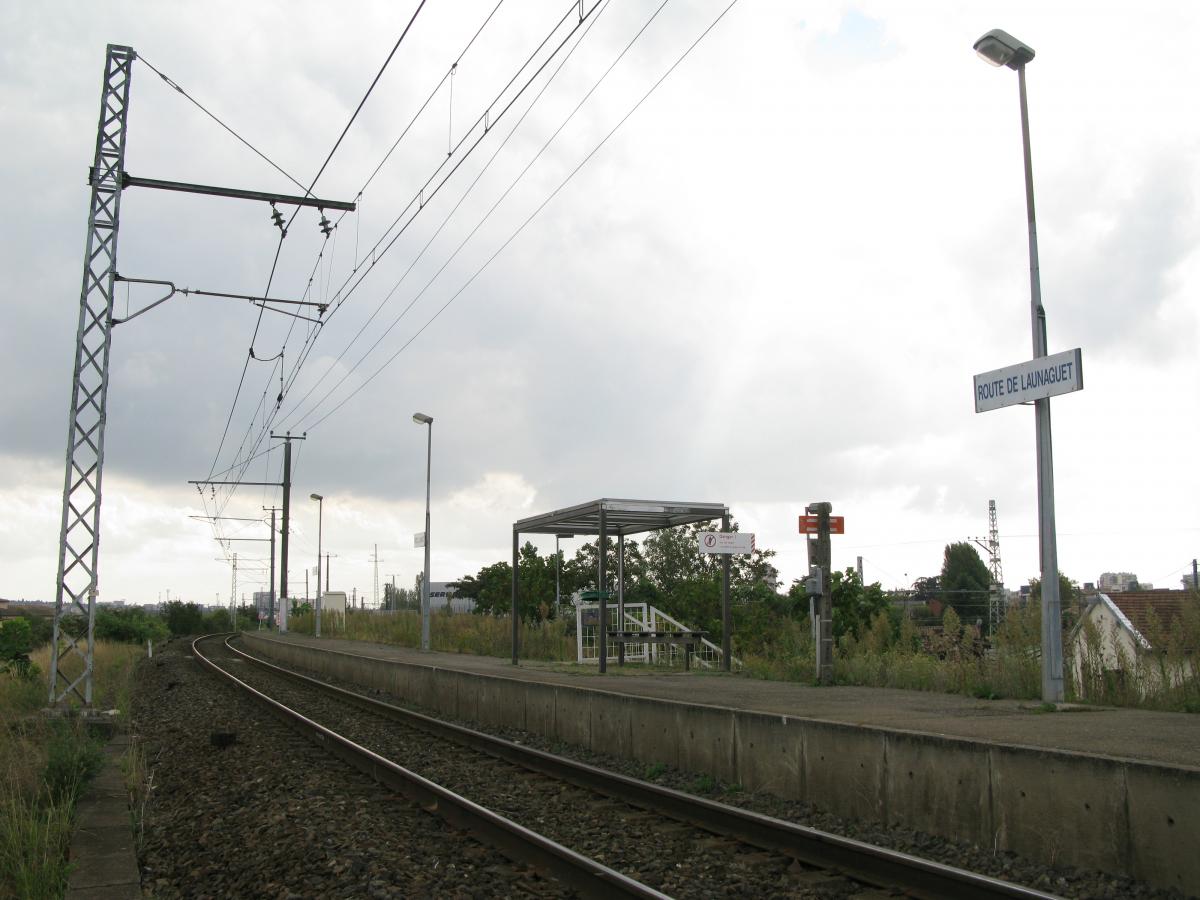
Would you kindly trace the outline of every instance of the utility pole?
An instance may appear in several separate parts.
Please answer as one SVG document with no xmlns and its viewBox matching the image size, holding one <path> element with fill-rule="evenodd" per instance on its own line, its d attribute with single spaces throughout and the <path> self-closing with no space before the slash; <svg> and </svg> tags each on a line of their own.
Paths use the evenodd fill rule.
<svg viewBox="0 0 1200 900">
<path fill-rule="evenodd" d="M 388 575 L 391 580 L 391 585 L 393 589 L 392 598 L 392 612 L 397 612 L 399 605 L 399 600 L 397 586 L 396 582 L 397 574 L 393 573 Z"/>
<path fill-rule="evenodd" d="M 817 568 L 820 574 L 813 573 L 815 583 L 817 598 L 816 666 L 819 684 L 829 685 L 833 683 L 833 645 L 832 622 L 830 514 L 833 506 L 828 502 L 820 502 L 807 505 L 805 511 L 818 517 L 816 537 L 807 539 L 808 558 L 810 569 Z"/>
<path fill-rule="evenodd" d="M 270 558 L 269 583 L 269 613 L 268 620 L 271 627 L 275 627 L 275 603 L 276 599 L 275 586 L 275 546 L 276 524 L 275 514 L 278 508 L 272 506 L 269 510 L 271 514 Z"/>
<path fill-rule="evenodd" d="M 284 442 L 283 496 L 282 503 L 280 574 L 281 633 L 286 633 L 288 629 L 289 596 L 288 585 L 288 575 L 290 519 L 290 504 L 292 457 L 292 440 L 305 440 L 306 434 L 297 438 L 288 432 L 283 436 Z M 278 437 L 272 432 L 271 438 Z"/>
<path fill-rule="evenodd" d="M 382 562 L 378 556 L 378 546 L 376 542 L 374 545 L 374 551 L 372 559 L 374 566 L 374 576 L 373 603 L 378 607 L 379 601 L 379 562 Z"/>
<path fill-rule="evenodd" d="M 130 46 L 107 45 L 95 151 L 88 179 L 91 192 L 70 407 L 49 678 L 49 704 L 61 704 L 74 693 L 87 708 L 91 708 L 101 506 L 112 328 L 162 303 L 178 291 L 170 282 L 156 282 L 170 287 L 170 294 L 119 321 L 113 317 L 121 195 L 127 187 L 144 187 L 325 208 L 353 210 L 354 204 L 323 200 L 310 196 L 298 197 L 132 177 L 124 167 L 131 79 L 137 54 Z M 73 637 L 62 627 L 64 617 L 77 613 L 87 617 L 86 639 Z M 60 664 L 72 655 L 82 659 L 82 672 L 70 678 Z M 270 298 L 245 297 L 265 309 Z M 292 301 L 293 305 L 320 305 L 303 301 Z"/>
<path fill-rule="evenodd" d="M 237 565 L 238 555 L 234 551 L 232 559 L 232 580 L 230 606 L 231 624 L 231 630 L 236 631 L 236 606 L 237 584 Z"/>
</svg>

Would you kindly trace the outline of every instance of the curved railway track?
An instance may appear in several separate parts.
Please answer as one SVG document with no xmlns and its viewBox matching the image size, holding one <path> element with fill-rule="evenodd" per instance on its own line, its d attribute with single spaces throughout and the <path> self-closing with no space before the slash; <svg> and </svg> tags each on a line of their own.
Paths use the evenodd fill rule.
<svg viewBox="0 0 1200 900">
<path fill-rule="evenodd" d="M 767 896 L 882 896 L 881 892 L 924 898 L 1047 898 L 1049 894 L 723 804 L 624 776 L 397 707 L 264 662 L 230 645 L 224 634 L 197 639 L 192 648 L 198 662 L 248 693 L 278 718 L 348 763 L 516 860 L 540 868 L 583 896 L 700 897 L 734 893 Z"/>
</svg>

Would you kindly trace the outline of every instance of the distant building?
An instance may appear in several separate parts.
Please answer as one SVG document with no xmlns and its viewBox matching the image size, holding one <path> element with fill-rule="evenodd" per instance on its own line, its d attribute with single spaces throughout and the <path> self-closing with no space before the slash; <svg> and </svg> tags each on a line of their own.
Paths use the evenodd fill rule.
<svg viewBox="0 0 1200 900">
<path fill-rule="evenodd" d="M 430 581 L 430 608 L 431 612 L 446 610 L 453 612 L 472 612 L 475 605 L 473 599 L 465 598 L 458 598 L 456 589 L 447 582 L 438 582 Z"/>
<path fill-rule="evenodd" d="M 1186 606 L 1197 602 L 1189 591 L 1165 590 L 1102 592 L 1087 598 L 1086 609 L 1069 636 L 1077 685 L 1086 690 L 1087 674 L 1124 683 L 1138 670 L 1143 674 L 1143 687 L 1152 687 L 1164 678 L 1175 684 L 1194 670 L 1198 647 L 1181 647 L 1187 658 L 1184 671 L 1166 671 L 1151 663 L 1168 649 L 1163 643 L 1162 635 L 1178 631 Z M 1085 665 L 1093 671 L 1085 673 Z"/>
<path fill-rule="evenodd" d="M 255 591 L 253 594 L 253 602 L 259 618 L 264 619 L 269 617 L 272 593 L 269 591 Z"/>
<path fill-rule="evenodd" d="M 1105 593 L 1133 591 L 1139 588 L 1149 588 L 1149 585 L 1140 585 L 1135 574 L 1126 572 L 1105 572 L 1099 578 L 1096 585 L 1098 591 Z"/>
</svg>

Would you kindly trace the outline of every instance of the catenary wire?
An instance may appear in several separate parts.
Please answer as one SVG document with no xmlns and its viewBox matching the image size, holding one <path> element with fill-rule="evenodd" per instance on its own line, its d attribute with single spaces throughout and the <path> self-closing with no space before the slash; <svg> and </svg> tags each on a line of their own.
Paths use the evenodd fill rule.
<svg viewBox="0 0 1200 900">
<path fill-rule="evenodd" d="M 584 21 L 589 19 L 600 4 L 599 0 L 596 3 L 584 12 L 583 12 L 575 26 L 567 36 L 554 50 L 550 56 L 534 73 L 517 94 L 509 102 L 501 111 L 497 116 L 496 121 L 502 116 L 528 87 L 537 76 L 561 49 L 575 32 L 577 31 Z M 566 20 L 578 7 L 576 3 L 572 3 L 568 8 L 567 12 L 555 25 L 541 43 L 518 69 L 516 74 L 512 77 L 498 96 L 496 101 L 493 101 L 493 106 L 504 94 L 516 81 L 521 72 L 525 70 L 546 45 L 549 40 L 562 25 Z M 286 395 L 290 390 L 302 370 L 315 343 L 315 339 L 320 330 L 313 330 L 310 334 L 301 349 L 298 361 L 289 376 L 288 383 L 283 393 Z M 434 191 L 430 193 L 430 199 L 436 192 L 454 172 L 465 159 L 478 145 L 490 129 L 485 130 L 484 134 L 475 142 L 459 160 Z M 358 271 L 357 258 L 356 259 L 356 264 L 350 276 L 339 289 L 339 293 L 343 291 L 348 283 L 353 278 L 353 274 Z M 437 174 L 446 164 L 446 159 L 435 170 L 434 175 L 426 182 L 426 186 L 436 178 Z M 385 237 L 395 226 L 399 219 L 396 219 L 384 232 Z M 383 252 L 386 253 L 394 244 L 398 235 L 391 240 Z M 486 121 L 485 117 L 486 113 L 481 115 L 476 122 L 476 126 L 482 121 Z M 351 293 L 362 283 L 363 278 L 361 276 L 359 280 L 353 287 Z M 255 449 L 259 445 L 263 436 L 265 436 L 265 428 L 263 433 L 255 444 Z M 375 263 L 383 256 L 382 252 L 375 257 Z M 426 106 L 436 91 L 436 87 L 434 91 L 426 101 Z M 408 209 L 417 198 L 415 198 L 404 209 Z M 341 298 L 341 303 L 348 297 L 348 293 Z M 421 204 L 420 209 L 423 209 L 429 198 L 426 198 L 426 203 Z M 330 313 L 330 318 L 335 311 L 336 313 L 337 306 Z M 460 143 L 460 146 L 466 141 L 466 135 Z M 376 249 L 382 241 L 382 239 L 375 244 Z M 315 274 L 318 263 L 314 265 L 314 272 Z M 474 40 L 472 37 L 472 42 L 468 42 L 468 48 Z M 419 191 L 417 197 L 420 197 L 422 192 Z M 458 57 L 461 61 L 462 54 Z M 412 219 L 405 226 L 411 223 Z M 328 318 L 324 321 L 328 322 Z"/>
<path fill-rule="evenodd" d="M 683 53 L 567 176 L 500 246 L 401 347 L 396 350 L 386 361 L 335 406 L 305 430 L 314 430 L 369 384 L 429 327 L 524 230 L 608 141 L 708 35 L 733 7 L 737 5 L 738 0 L 732 0 Z"/>
<path fill-rule="evenodd" d="M 425 4 L 426 0 L 420 0 L 419 4 L 345 126 L 307 189 L 306 194 L 310 193 L 336 153 L 349 130 L 412 27 Z M 222 436 L 210 467 L 210 479 L 212 470 L 216 468 L 233 415 L 236 409 L 250 361 L 253 357 L 253 345 L 259 329 L 264 311 L 260 308 L 251 342 L 249 352 L 243 368 Z M 263 296 L 269 296 L 271 287 L 278 264 L 287 227 L 282 229 Z M 298 207 L 289 222 L 293 221 L 299 211 Z"/>
<path fill-rule="evenodd" d="M 391 289 L 385 294 L 375 309 L 329 367 L 329 372 L 340 362 L 395 293 L 468 197 L 553 82 L 603 12 L 602 7 L 591 20 L 577 42 L 566 55 L 535 97 L 446 215 Z M 584 97 L 508 188 L 445 261 L 426 285 L 401 312 L 359 359 L 301 418 L 306 417 L 332 394 L 394 328 L 491 215 L 586 101 L 663 8 L 669 0 L 664 0 L 651 17 Z M 284 417 L 285 422 L 297 414 L 299 408 L 325 379 L 317 380 Z"/>
</svg>

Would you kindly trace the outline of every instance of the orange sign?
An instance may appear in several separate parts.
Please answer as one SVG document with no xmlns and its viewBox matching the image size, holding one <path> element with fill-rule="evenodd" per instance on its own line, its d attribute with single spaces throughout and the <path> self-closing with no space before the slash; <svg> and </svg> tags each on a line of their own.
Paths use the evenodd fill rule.
<svg viewBox="0 0 1200 900">
<path fill-rule="evenodd" d="M 818 534 L 818 527 L 819 517 L 815 515 L 803 515 L 799 517 L 799 533 L 804 534 Z M 844 534 L 844 516 L 829 516 L 829 526 L 830 534 Z"/>
</svg>

